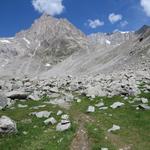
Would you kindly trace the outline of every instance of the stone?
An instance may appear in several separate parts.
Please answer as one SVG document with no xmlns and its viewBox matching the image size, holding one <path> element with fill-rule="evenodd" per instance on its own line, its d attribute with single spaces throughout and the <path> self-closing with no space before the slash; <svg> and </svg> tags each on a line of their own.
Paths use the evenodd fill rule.
<svg viewBox="0 0 150 150">
<path fill-rule="evenodd" d="M 56 119 L 53 117 L 50 118 L 44 121 L 45 126 L 46 125 L 51 124 L 53 125 L 57 123 Z"/>
<path fill-rule="evenodd" d="M 39 118 L 48 118 L 51 114 L 51 112 L 46 111 L 43 111 L 39 112 L 34 112 L 30 114 L 37 116 L 35 117 Z"/>
<path fill-rule="evenodd" d="M 34 94 L 29 95 L 28 98 L 29 99 L 36 101 L 40 100 L 40 97 L 36 94 L 32 93 Z"/>
<path fill-rule="evenodd" d="M 57 87 L 54 87 L 50 89 L 50 92 L 54 93 L 58 93 L 59 91 Z"/>
<path fill-rule="evenodd" d="M 120 130 L 120 126 L 116 125 L 113 125 L 113 127 L 109 129 L 108 128 L 108 132 L 110 132 Z"/>
<path fill-rule="evenodd" d="M 23 130 L 23 134 L 26 135 L 29 133 L 25 131 L 24 132 Z"/>
<path fill-rule="evenodd" d="M 9 100 L 8 99 L 5 95 L 1 94 L 0 95 L 0 110 L 4 108 L 8 105 Z"/>
<path fill-rule="evenodd" d="M 38 105 L 40 106 L 35 106 L 30 109 L 37 109 L 46 107 L 46 105 Z"/>
<path fill-rule="evenodd" d="M 65 114 L 61 116 L 61 119 L 66 120 L 70 119 L 69 118 L 69 115 Z"/>
<path fill-rule="evenodd" d="M 85 92 L 87 97 L 90 97 L 95 98 L 97 96 L 106 96 L 108 95 L 104 92 L 106 91 L 103 91 L 101 86 L 99 85 L 93 87 L 91 86 L 89 86 Z"/>
<path fill-rule="evenodd" d="M 88 113 L 95 112 L 95 107 L 93 106 L 89 106 L 87 110 Z"/>
<path fill-rule="evenodd" d="M 17 131 L 17 129 L 15 121 L 11 120 L 10 118 L 6 116 L 2 116 L 0 119 L 0 133 L 4 134 L 7 133 L 16 133 Z"/>
<path fill-rule="evenodd" d="M 108 148 L 101 148 L 101 150 L 108 150 Z"/>
<path fill-rule="evenodd" d="M 142 103 L 144 104 L 148 103 L 148 99 L 144 98 L 141 98 Z"/>
<path fill-rule="evenodd" d="M 100 107 L 99 110 L 104 110 L 108 109 L 108 107 Z"/>
<path fill-rule="evenodd" d="M 80 103 L 81 101 L 81 99 L 77 99 L 77 103 Z"/>
<path fill-rule="evenodd" d="M 149 106 L 145 104 L 140 104 L 138 107 L 145 110 L 150 110 L 150 106 Z"/>
<path fill-rule="evenodd" d="M 59 110 L 57 113 L 57 116 L 59 116 L 63 114 L 63 111 Z"/>
<path fill-rule="evenodd" d="M 120 102 L 117 102 L 113 103 L 110 107 L 114 109 L 118 108 L 125 105 L 125 104 Z"/>
<path fill-rule="evenodd" d="M 30 82 L 27 82 L 23 85 L 27 87 L 31 86 L 31 83 Z"/>
<path fill-rule="evenodd" d="M 71 127 L 71 123 L 69 122 L 64 123 L 60 122 L 61 123 L 58 123 L 56 127 L 56 131 L 62 132 L 67 130 Z"/>
<path fill-rule="evenodd" d="M 28 93 L 27 92 L 19 91 L 13 91 L 6 93 L 6 95 L 8 98 L 15 99 L 27 99 L 28 95 Z"/>
<path fill-rule="evenodd" d="M 25 108 L 29 106 L 27 105 L 18 104 L 18 108 Z"/>
<path fill-rule="evenodd" d="M 94 106 L 99 107 L 103 107 L 104 105 L 104 103 L 102 102 L 100 102 Z"/>
</svg>

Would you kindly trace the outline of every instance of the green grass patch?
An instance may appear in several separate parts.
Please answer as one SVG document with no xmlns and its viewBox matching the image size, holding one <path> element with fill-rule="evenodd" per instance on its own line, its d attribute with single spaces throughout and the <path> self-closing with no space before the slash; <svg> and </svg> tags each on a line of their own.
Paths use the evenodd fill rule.
<svg viewBox="0 0 150 150">
<path fill-rule="evenodd" d="M 42 122 L 46 119 L 41 119 L 28 115 L 32 112 L 37 112 L 45 110 L 53 112 L 51 116 L 55 117 L 58 122 L 62 119 L 59 118 L 61 117 L 56 115 L 56 114 L 58 110 L 63 110 L 64 112 L 66 111 L 61 108 L 61 109 L 57 106 L 46 104 L 46 107 L 37 109 L 30 109 L 34 106 L 44 105 L 43 101 L 32 101 L 20 102 L 18 100 L 14 106 L 15 109 L 6 109 L 2 111 L 0 111 L 0 116 L 5 115 L 11 118 L 17 122 L 18 133 L 17 134 L 7 135 L 0 135 L 0 149 L 3 150 L 68 150 L 73 137 L 76 130 L 76 127 L 73 121 L 71 119 L 72 123 L 72 127 L 68 131 L 60 133 L 61 132 L 56 132 L 56 126 L 54 125 L 49 125 L 47 126 Z M 26 108 L 19 108 L 18 109 L 17 104 L 28 105 L 28 107 Z M 23 134 L 23 132 L 25 132 L 28 134 Z"/>
</svg>

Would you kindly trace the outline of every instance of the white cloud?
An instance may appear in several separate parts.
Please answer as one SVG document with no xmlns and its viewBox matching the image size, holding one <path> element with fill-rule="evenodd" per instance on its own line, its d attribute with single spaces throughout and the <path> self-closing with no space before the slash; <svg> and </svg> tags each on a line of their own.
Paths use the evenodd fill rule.
<svg viewBox="0 0 150 150">
<path fill-rule="evenodd" d="M 120 14 L 111 13 L 111 15 L 110 13 L 108 18 L 109 20 L 112 24 L 117 22 L 121 20 L 122 20 L 122 15 Z"/>
<path fill-rule="evenodd" d="M 104 22 L 99 20 L 100 19 L 90 20 L 89 18 L 88 23 L 89 27 L 92 27 L 90 28 L 95 29 L 96 28 L 104 25 Z"/>
<path fill-rule="evenodd" d="M 128 25 L 128 22 L 125 20 L 120 22 L 121 27 L 124 27 Z"/>
<path fill-rule="evenodd" d="M 35 10 L 41 13 L 45 13 L 53 16 L 58 15 L 62 13 L 64 9 L 64 7 L 62 3 L 63 0 L 32 0 L 32 5 L 34 6 Z"/>
<path fill-rule="evenodd" d="M 150 18 L 150 0 L 141 0 L 141 5 L 144 9 L 144 10 L 148 17 L 149 16 Z"/>
</svg>

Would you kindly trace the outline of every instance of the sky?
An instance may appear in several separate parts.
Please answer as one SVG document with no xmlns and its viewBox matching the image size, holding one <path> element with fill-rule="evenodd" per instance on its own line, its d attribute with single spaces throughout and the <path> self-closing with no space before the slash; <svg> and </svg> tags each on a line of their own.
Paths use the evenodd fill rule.
<svg viewBox="0 0 150 150">
<path fill-rule="evenodd" d="M 28 29 L 34 21 L 36 19 L 40 17 L 44 13 L 45 13 L 58 18 L 67 18 L 69 21 L 86 34 L 89 34 L 98 32 L 102 32 L 125 31 L 134 31 L 138 29 L 144 25 L 150 25 L 150 0 L 0 0 L 0 37 L 11 37 L 22 30 Z"/>
</svg>

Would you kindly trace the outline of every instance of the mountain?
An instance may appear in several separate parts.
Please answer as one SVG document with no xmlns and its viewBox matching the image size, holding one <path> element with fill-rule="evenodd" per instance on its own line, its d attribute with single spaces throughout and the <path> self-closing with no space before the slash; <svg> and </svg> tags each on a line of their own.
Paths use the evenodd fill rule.
<svg viewBox="0 0 150 150">
<path fill-rule="evenodd" d="M 150 66 L 150 39 L 149 32 L 150 28 L 146 28 L 148 29 L 146 30 L 141 33 L 137 32 L 125 33 L 114 33 L 109 35 L 105 34 L 106 40 L 102 35 L 102 38 L 104 41 L 109 39 L 111 43 L 111 39 L 109 36 L 111 37 L 118 35 L 118 37 L 113 39 L 112 37 L 112 40 L 115 44 L 110 45 L 112 44 L 106 45 L 107 44 L 97 42 L 97 44 L 93 44 L 93 39 L 89 38 L 89 43 L 91 43 L 91 45 L 90 49 L 87 53 L 78 55 L 78 56 L 73 59 L 69 58 L 66 59 L 66 60 L 59 64 L 54 68 L 43 74 L 42 76 L 47 77 L 51 75 L 67 75 L 67 74 L 79 76 L 80 75 L 90 75 L 102 73 L 103 74 L 109 74 L 114 72 L 123 71 L 125 70 L 128 71 L 132 70 L 133 72 L 136 71 L 149 70 Z M 122 41 L 121 39 L 120 41 L 119 36 L 122 36 Z M 95 40 L 99 41 L 99 36 Z"/>
<path fill-rule="evenodd" d="M 19 76 L 22 75 L 35 75 L 50 68 L 52 66 L 62 61 L 69 56 L 78 51 L 85 51 L 88 47 L 88 40 L 86 36 L 65 19 L 57 19 L 47 15 L 43 15 L 43 16 L 34 22 L 30 29 L 17 33 L 15 37 L 11 38 L 0 38 L 0 52 L 1 60 L 0 64 L 1 66 L 0 70 L 1 74 L 8 75 L 10 74 Z"/>
<path fill-rule="evenodd" d="M 87 36 L 65 19 L 57 19 L 45 14 L 36 20 L 28 30 L 22 31 L 18 33 L 13 37 L 9 38 L 0 38 L 0 77 L 22 77 L 26 76 L 33 77 L 48 78 L 51 76 L 57 76 L 72 75 L 76 76 L 88 74 L 107 73 L 124 70 L 133 69 L 131 70 L 145 69 L 149 68 L 150 50 L 150 26 L 144 26 L 139 30 L 135 32 L 120 32 L 120 31 L 112 33 L 98 33 Z"/>
<path fill-rule="evenodd" d="M 97 45 L 114 46 L 117 46 L 133 38 L 134 36 L 134 32 L 126 32 L 116 31 L 118 32 L 108 33 L 98 33 L 92 34 L 88 36 L 89 40 L 93 43 L 90 43 L 96 46 Z"/>
</svg>

